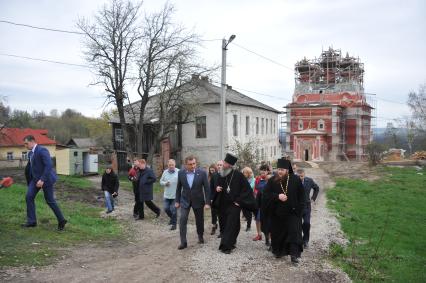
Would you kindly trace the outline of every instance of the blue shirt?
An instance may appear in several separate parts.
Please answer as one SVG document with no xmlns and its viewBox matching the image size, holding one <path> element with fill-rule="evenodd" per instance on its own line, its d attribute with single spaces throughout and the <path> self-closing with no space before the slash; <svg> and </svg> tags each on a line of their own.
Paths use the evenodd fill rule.
<svg viewBox="0 0 426 283">
<path fill-rule="evenodd" d="M 188 182 L 190 188 L 192 188 L 193 183 L 195 175 L 195 171 L 186 171 L 187 182 Z"/>
</svg>

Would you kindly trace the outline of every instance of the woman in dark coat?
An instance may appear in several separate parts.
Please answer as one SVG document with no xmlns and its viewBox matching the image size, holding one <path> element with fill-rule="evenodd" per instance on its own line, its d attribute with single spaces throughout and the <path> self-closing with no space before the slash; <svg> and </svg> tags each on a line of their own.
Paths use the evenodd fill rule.
<svg viewBox="0 0 426 283">
<path fill-rule="evenodd" d="M 156 217 L 160 217 L 161 209 L 152 202 L 153 198 L 153 185 L 156 181 L 156 177 L 153 170 L 147 166 L 146 162 L 143 158 L 138 160 L 135 160 L 134 164 L 140 169 L 137 171 L 136 180 L 138 187 L 138 201 L 137 205 L 138 211 L 138 216 L 137 220 L 144 219 L 144 202 L 156 215 Z"/>
<path fill-rule="evenodd" d="M 295 176 L 293 173 L 290 161 L 283 159 L 279 159 L 277 165 L 278 169 L 276 175 L 268 180 L 263 196 L 263 201 L 265 201 L 265 207 L 268 211 L 268 215 L 270 218 L 271 245 L 273 254 L 278 258 L 283 256 L 290 255 L 292 263 L 298 263 L 303 250 L 302 231 L 302 224 L 301 219 L 304 206 L 304 189 L 299 177 Z"/>
</svg>

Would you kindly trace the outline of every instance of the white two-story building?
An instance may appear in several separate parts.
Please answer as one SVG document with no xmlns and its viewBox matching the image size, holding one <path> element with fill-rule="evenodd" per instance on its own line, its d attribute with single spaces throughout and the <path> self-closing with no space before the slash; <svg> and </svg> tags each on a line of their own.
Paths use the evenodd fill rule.
<svg viewBox="0 0 426 283">
<path fill-rule="evenodd" d="M 194 77 L 193 81 L 197 86 L 186 99 L 197 99 L 199 106 L 197 113 L 193 120 L 178 127 L 176 135 L 171 135 L 168 142 L 163 142 L 156 151 L 160 155 L 168 154 L 160 159 L 164 161 L 171 157 L 182 163 L 185 157 L 191 154 L 197 156 L 200 166 L 207 166 L 224 157 L 219 157 L 220 137 L 220 106 L 221 88 L 209 82 L 207 77 Z M 255 143 L 259 161 L 275 161 L 281 154 L 278 130 L 278 117 L 279 111 L 247 96 L 235 90 L 228 86 L 226 94 L 226 113 L 227 129 L 225 139 L 225 147 L 231 152 L 236 140 L 241 144 L 251 142 Z M 117 130 L 119 139 L 121 130 L 117 119 L 112 121 L 114 132 L 114 147 L 119 153 L 120 149 L 117 138 Z M 162 150 L 165 145 L 168 150 Z M 145 145 L 147 151 L 149 145 Z"/>
</svg>

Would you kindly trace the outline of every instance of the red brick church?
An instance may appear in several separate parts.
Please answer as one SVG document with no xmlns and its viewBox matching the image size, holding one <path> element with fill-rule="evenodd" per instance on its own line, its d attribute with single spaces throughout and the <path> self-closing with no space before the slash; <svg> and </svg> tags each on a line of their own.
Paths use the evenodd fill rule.
<svg viewBox="0 0 426 283">
<path fill-rule="evenodd" d="M 363 85 L 364 66 L 359 59 L 348 55 L 342 56 L 341 51 L 330 48 L 322 52 L 320 57 L 309 60 L 305 58 L 295 64 L 295 89 L 292 101 L 286 107 L 287 128 L 286 137 L 286 152 L 296 160 L 328 161 L 345 160 L 362 160 L 366 157 L 365 148 L 372 138 L 371 127 L 372 107 L 367 103 Z"/>
</svg>

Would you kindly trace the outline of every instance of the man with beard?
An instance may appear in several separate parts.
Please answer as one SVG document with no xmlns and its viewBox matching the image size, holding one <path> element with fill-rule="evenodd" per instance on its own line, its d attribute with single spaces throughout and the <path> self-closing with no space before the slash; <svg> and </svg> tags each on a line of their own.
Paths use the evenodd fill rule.
<svg viewBox="0 0 426 283">
<path fill-rule="evenodd" d="M 302 233 L 302 226 L 301 219 L 305 201 L 305 195 L 303 186 L 299 177 L 294 175 L 290 161 L 283 159 L 278 159 L 277 166 L 278 167 L 276 175 L 269 179 L 263 194 L 265 203 L 271 222 L 271 241 L 272 251 L 276 258 L 280 258 L 289 254 L 293 263 L 297 264 L 303 250 Z"/>
<path fill-rule="evenodd" d="M 240 219 L 241 209 L 244 208 L 251 211 L 255 211 L 255 200 L 249 183 L 242 173 L 233 168 L 238 158 L 228 153 L 224 160 L 222 170 L 219 171 L 218 186 L 215 188 L 217 193 L 214 199 L 214 206 L 218 209 L 219 215 L 219 223 L 223 228 L 223 230 L 219 250 L 226 254 L 230 254 L 235 247 L 236 242 L 240 229 Z"/>
</svg>

